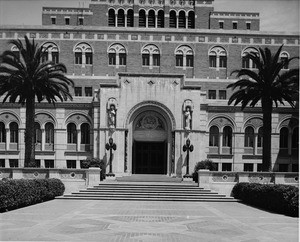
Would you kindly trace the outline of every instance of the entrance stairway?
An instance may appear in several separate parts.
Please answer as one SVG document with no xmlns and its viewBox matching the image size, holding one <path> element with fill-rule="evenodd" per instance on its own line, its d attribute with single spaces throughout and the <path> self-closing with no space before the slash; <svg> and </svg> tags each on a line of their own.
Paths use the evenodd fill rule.
<svg viewBox="0 0 300 242">
<path fill-rule="evenodd" d="M 171 201 L 194 202 L 236 202 L 237 200 L 231 197 L 228 197 L 206 189 L 200 188 L 195 183 L 184 183 L 164 181 L 158 182 L 149 181 L 145 182 L 137 181 L 115 181 L 113 182 L 104 182 L 96 186 L 75 192 L 59 197 L 59 199 L 70 199 L 93 200 L 129 200 L 152 201 Z"/>
</svg>

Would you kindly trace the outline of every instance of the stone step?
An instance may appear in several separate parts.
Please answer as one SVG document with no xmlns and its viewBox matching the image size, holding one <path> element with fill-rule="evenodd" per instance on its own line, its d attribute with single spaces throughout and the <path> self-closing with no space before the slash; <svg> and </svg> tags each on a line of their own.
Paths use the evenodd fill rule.
<svg viewBox="0 0 300 242">
<path fill-rule="evenodd" d="M 103 191 L 87 191 L 81 190 L 81 191 L 73 193 L 71 194 L 88 194 L 93 195 L 91 194 L 99 195 L 97 194 L 104 195 L 140 195 L 159 196 L 166 196 L 164 195 L 173 196 L 225 196 L 223 195 L 219 195 L 218 193 L 208 192 L 202 193 L 188 192 L 184 193 L 180 192 L 159 192 L 151 191 L 153 192 L 143 191 L 109 191 L 111 192 Z"/>
<path fill-rule="evenodd" d="M 119 182 L 125 181 L 126 182 L 165 182 L 181 183 L 182 182 L 182 178 L 172 177 L 164 175 L 146 174 L 136 174 L 129 176 L 118 177 L 115 179 Z"/>
</svg>

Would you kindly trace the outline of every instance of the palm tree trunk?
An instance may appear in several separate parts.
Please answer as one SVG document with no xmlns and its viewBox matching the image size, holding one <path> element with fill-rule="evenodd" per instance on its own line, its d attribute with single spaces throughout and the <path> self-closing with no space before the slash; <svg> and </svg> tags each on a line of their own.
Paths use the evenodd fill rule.
<svg viewBox="0 0 300 242">
<path fill-rule="evenodd" d="M 266 100 L 262 100 L 263 121 L 263 145 L 262 170 L 268 172 L 272 170 L 271 161 L 271 145 L 272 125 L 272 100 L 268 99 L 264 99 Z"/>
<path fill-rule="evenodd" d="M 25 166 L 30 167 L 36 167 L 35 158 L 35 143 L 34 145 L 35 127 L 34 123 L 35 115 L 35 99 L 34 94 L 33 96 L 27 99 L 26 102 L 26 121 L 25 140 Z"/>
</svg>

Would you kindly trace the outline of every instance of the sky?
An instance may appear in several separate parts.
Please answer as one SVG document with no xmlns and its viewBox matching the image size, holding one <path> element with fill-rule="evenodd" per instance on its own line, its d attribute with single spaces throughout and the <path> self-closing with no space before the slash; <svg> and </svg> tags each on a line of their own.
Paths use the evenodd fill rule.
<svg viewBox="0 0 300 242">
<path fill-rule="evenodd" d="M 261 23 L 260 27 L 262 31 L 273 31 L 296 32 L 300 32 L 299 22 L 300 0 L 214 0 L 214 5 L 215 11 L 226 11 L 249 12 L 256 12 L 260 13 Z M 0 25 L 41 25 L 42 7 L 88 7 L 90 0 L 0 0 Z"/>
</svg>

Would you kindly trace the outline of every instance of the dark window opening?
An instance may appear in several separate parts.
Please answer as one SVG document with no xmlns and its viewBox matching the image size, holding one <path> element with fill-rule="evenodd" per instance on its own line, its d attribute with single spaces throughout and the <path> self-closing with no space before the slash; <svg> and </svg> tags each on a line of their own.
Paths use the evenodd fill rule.
<svg viewBox="0 0 300 242">
<path fill-rule="evenodd" d="M 253 170 L 254 164 L 252 163 L 248 163 L 244 164 L 244 171 L 249 172 L 253 172 Z"/>
<path fill-rule="evenodd" d="M 160 10 L 158 13 L 157 19 L 158 17 L 157 22 L 157 27 L 160 28 L 164 28 L 164 11 Z"/>
<path fill-rule="evenodd" d="M 146 27 L 146 14 L 144 10 L 140 10 L 139 13 L 139 27 Z"/>
<path fill-rule="evenodd" d="M 82 96 L 82 87 L 75 87 L 75 96 Z"/>
<path fill-rule="evenodd" d="M 70 19 L 69 18 L 65 18 L 65 25 L 70 25 Z"/>
<path fill-rule="evenodd" d="M 219 99 L 225 100 L 226 98 L 227 100 L 226 94 L 226 90 L 219 90 Z"/>
<path fill-rule="evenodd" d="M 153 54 L 153 66 L 160 66 L 160 55 L 158 54 Z"/>
<path fill-rule="evenodd" d="M 54 160 L 45 160 L 45 168 L 54 168 Z"/>
<path fill-rule="evenodd" d="M 92 94 L 92 87 L 85 87 L 85 96 L 92 96 L 93 92 Z"/>
<path fill-rule="evenodd" d="M 186 66 L 189 67 L 193 67 L 194 65 L 194 59 L 193 55 L 186 55 Z"/>
<path fill-rule="evenodd" d="M 112 9 L 110 9 L 108 13 L 108 26 L 113 27 L 114 27 L 116 23 L 115 22 L 115 11 Z"/>
<path fill-rule="evenodd" d="M 120 53 L 119 56 L 119 65 L 122 66 L 126 66 L 126 53 Z"/>
<path fill-rule="evenodd" d="M 191 11 L 188 13 L 188 28 L 193 29 L 195 28 L 195 13 Z"/>
<path fill-rule="evenodd" d="M 149 66 L 150 64 L 150 55 L 148 54 L 142 54 L 142 65 L 145 66 Z"/>
<path fill-rule="evenodd" d="M 233 22 L 233 29 L 237 29 L 237 22 Z"/>
<path fill-rule="evenodd" d="M 90 53 L 86 53 L 85 55 L 86 59 L 86 64 L 91 65 L 93 64 L 93 54 L 89 52 Z"/>
<path fill-rule="evenodd" d="M 232 163 L 222 163 L 222 171 L 232 171 Z"/>
<path fill-rule="evenodd" d="M 176 55 L 176 67 L 183 67 L 183 55 Z"/>
<path fill-rule="evenodd" d="M 222 29 L 224 28 L 224 22 L 219 22 L 219 28 Z"/>
<path fill-rule="evenodd" d="M 116 65 L 116 53 L 109 53 L 109 65 Z"/>
<path fill-rule="evenodd" d="M 177 27 L 182 28 L 186 28 L 186 18 L 184 10 L 183 12 L 182 10 L 179 14 L 179 21 L 178 25 L 180 25 Z"/>
<path fill-rule="evenodd" d="M 134 14 L 133 10 L 128 10 L 127 15 L 127 27 L 134 27 Z"/>
<path fill-rule="evenodd" d="M 216 56 L 209 56 L 209 67 L 213 67 L 216 68 L 217 67 L 216 62 L 217 59 Z"/>
<path fill-rule="evenodd" d="M 76 160 L 67 160 L 67 168 L 72 169 L 76 169 Z"/>
<path fill-rule="evenodd" d="M 75 64 L 82 64 L 82 53 L 80 52 L 75 52 Z"/>
<path fill-rule="evenodd" d="M 171 11 L 170 13 L 169 22 L 169 27 L 172 28 L 177 28 L 176 22 L 177 24 L 176 19 L 176 12 L 175 11 Z"/>
<path fill-rule="evenodd" d="M 209 90 L 208 93 L 208 99 L 216 99 L 216 90 Z"/>
<path fill-rule="evenodd" d="M 125 27 L 125 17 L 124 10 L 120 9 L 118 12 L 117 19 L 117 26 L 120 27 Z"/>
</svg>

